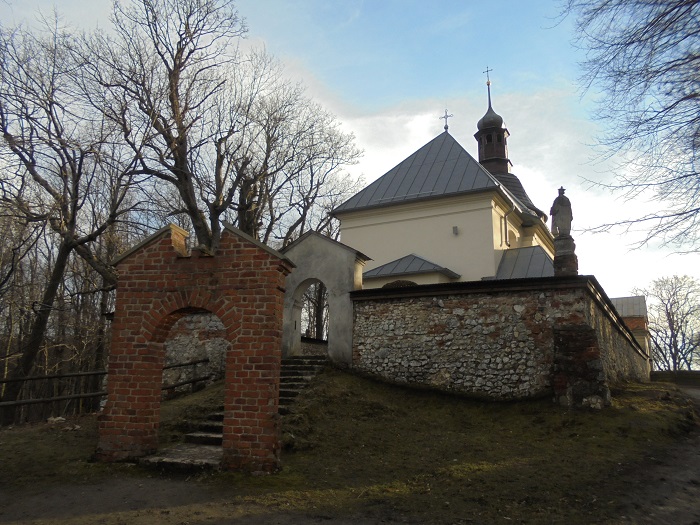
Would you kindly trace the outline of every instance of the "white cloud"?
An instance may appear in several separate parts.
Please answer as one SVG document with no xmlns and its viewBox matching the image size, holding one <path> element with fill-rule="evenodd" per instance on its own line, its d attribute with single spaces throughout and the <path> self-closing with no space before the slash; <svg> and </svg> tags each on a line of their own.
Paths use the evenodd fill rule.
<svg viewBox="0 0 700 525">
<path fill-rule="evenodd" d="M 7 25 L 26 24 L 32 26 L 40 25 L 41 16 L 51 19 L 55 8 L 62 20 L 71 25 L 87 30 L 94 29 L 98 27 L 102 29 L 109 27 L 109 16 L 112 11 L 112 0 L 91 0 L 87 2 L 83 0 L 7 0 L 4 2 L 0 0 L 0 19 Z"/>
</svg>

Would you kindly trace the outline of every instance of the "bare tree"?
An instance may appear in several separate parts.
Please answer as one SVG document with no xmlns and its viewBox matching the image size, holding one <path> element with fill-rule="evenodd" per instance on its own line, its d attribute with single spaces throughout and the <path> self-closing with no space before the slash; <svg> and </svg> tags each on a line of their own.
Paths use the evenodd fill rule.
<svg viewBox="0 0 700 525">
<path fill-rule="evenodd" d="M 644 243 L 654 238 L 688 251 L 700 249 L 700 178 L 698 174 L 698 156 L 700 149 L 700 14 L 700 0 L 564 0 L 564 13 L 577 16 L 577 44 L 587 51 L 582 81 L 584 89 L 599 91 L 597 116 L 606 131 L 599 141 L 611 155 L 621 153 L 616 182 L 607 186 L 623 193 L 629 200 L 648 193 L 659 203 L 658 210 L 615 224 L 628 227 L 640 223 L 645 225 L 648 232 Z M 599 229 L 608 229 L 615 225 L 607 224 Z"/>
<path fill-rule="evenodd" d="M 635 293 L 646 295 L 649 303 L 649 327 L 652 345 L 652 355 L 656 369 L 676 371 L 696 367 L 700 364 L 700 282 L 688 276 L 674 276 L 653 280 L 650 288 L 636 291 Z"/>
<path fill-rule="evenodd" d="M 86 79 L 94 92 L 105 92 L 111 104 L 96 107 L 121 129 L 124 139 L 138 155 L 139 163 L 136 172 L 168 183 L 177 189 L 178 199 L 170 213 L 184 213 L 190 220 L 199 245 L 215 251 L 221 232 L 221 219 L 228 219 L 249 234 L 267 242 L 296 203 L 303 180 L 313 179 L 314 190 L 322 193 L 324 179 L 359 156 L 351 135 L 340 132 L 333 117 L 305 98 L 302 88 L 283 79 L 279 65 L 264 53 L 240 54 L 236 41 L 246 32 L 231 0 L 132 0 L 127 8 L 115 3 L 113 19 L 117 36 L 95 35 L 85 40 L 83 55 L 88 65 Z M 311 202 L 318 197 L 311 192 L 304 193 Z"/>
<path fill-rule="evenodd" d="M 43 225 L 50 246 L 51 264 L 40 298 L 32 307 L 31 329 L 23 336 L 20 355 L 9 375 L 16 379 L 28 375 L 40 350 L 54 305 L 72 256 L 76 253 L 113 286 L 115 282 L 114 270 L 94 251 L 93 243 L 119 218 L 130 180 L 126 175 L 130 170 L 131 161 L 115 141 L 118 132 L 102 118 L 93 118 L 89 106 L 90 102 L 78 88 L 80 84 L 76 76 L 82 65 L 71 52 L 73 38 L 56 24 L 45 28 L 44 33 L 33 33 L 22 29 L 1 30 L 0 37 L 0 130 L 3 135 L 0 151 L 3 172 L 0 195 L 5 207 L 25 223 Z M 21 388 L 22 382 L 12 382 L 5 388 L 2 400 L 15 400 Z"/>
<path fill-rule="evenodd" d="M 0 197 L 0 229 L 3 233 L 3 242 L 0 246 L 0 315 L 2 315 L 5 304 L 2 300 L 4 295 L 11 290 L 13 283 L 13 277 L 22 261 L 26 258 L 43 232 L 41 225 L 32 224 L 18 220 L 13 209 Z M 0 181 L 0 192 L 4 185 Z"/>
</svg>

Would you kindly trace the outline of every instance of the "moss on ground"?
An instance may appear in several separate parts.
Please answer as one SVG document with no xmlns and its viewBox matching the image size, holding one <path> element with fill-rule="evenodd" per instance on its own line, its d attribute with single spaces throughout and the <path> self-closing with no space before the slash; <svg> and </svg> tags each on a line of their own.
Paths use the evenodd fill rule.
<svg viewBox="0 0 700 525">
<path fill-rule="evenodd" d="M 491 403 L 383 384 L 335 370 L 328 370 L 300 395 L 293 413 L 283 417 L 283 470 L 275 476 L 253 477 L 232 473 L 202 474 L 197 481 L 211 486 L 213 497 L 223 504 L 245 504 L 323 516 L 376 520 L 386 519 L 428 523 L 486 523 L 509 522 L 544 523 L 579 523 L 602 522 L 618 513 L 616 494 L 624 492 L 626 480 L 645 464 L 645 458 L 658 454 L 696 424 L 692 403 L 669 384 L 629 384 L 615 390 L 613 406 L 602 411 L 566 410 L 547 400 L 506 403 Z M 0 430 L 0 454 L 3 459 L 0 482 L 15 486 L 96 480 L 106 475 L 143 475 L 139 468 L 88 463 L 96 441 L 96 424 L 92 416 L 62 425 L 39 425 Z M 167 402 L 162 408 L 162 442 L 176 440 L 184 419 L 199 417 L 221 404 L 221 384 L 194 395 Z M 77 424 L 81 429 L 62 430 Z"/>
</svg>

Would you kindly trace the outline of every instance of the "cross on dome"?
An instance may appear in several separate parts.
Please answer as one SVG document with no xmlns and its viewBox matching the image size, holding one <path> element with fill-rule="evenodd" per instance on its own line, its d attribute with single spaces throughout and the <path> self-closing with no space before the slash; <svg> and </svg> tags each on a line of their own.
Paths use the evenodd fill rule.
<svg viewBox="0 0 700 525">
<path fill-rule="evenodd" d="M 490 108 L 491 106 L 491 100 L 490 85 L 491 85 L 489 73 L 494 70 L 487 66 L 486 70 L 482 72 L 487 75 L 487 82 L 486 82 L 488 93 L 488 102 Z"/>
</svg>

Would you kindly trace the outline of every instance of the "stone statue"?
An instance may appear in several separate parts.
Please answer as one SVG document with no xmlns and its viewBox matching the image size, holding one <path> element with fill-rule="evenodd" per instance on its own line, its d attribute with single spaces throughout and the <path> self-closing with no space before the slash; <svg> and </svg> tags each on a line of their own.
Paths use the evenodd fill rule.
<svg viewBox="0 0 700 525">
<path fill-rule="evenodd" d="M 550 212 L 552 223 L 551 229 L 552 233 L 555 237 L 564 236 L 570 236 L 571 224 L 573 218 L 570 200 L 564 195 L 565 190 L 562 186 L 559 190 L 559 196 L 555 199 Z"/>
</svg>

